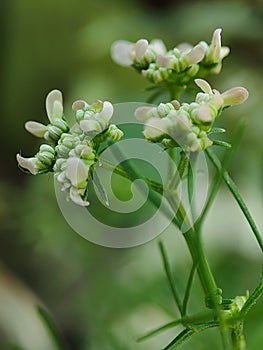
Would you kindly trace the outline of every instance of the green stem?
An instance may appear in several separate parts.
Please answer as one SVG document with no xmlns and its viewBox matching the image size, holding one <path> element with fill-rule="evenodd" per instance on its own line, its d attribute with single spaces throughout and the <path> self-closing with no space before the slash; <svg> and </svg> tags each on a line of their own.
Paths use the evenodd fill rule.
<svg viewBox="0 0 263 350">
<path fill-rule="evenodd" d="M 183 307 L 180 298 L 179 293 L 176 288 L 175 285 L 171 268 L 165 248 L 162 242 L 159 242 L 159 246 L 161 253 L 162 258 L 164 267 L 169 284 L 175 301 L 181 315 L 182 317 L 183 315 Z"/>
<path fill-rule="evenodd" d="M 194 229 L 190 224 L 184 210 L 182 203 L 178 203 L 174 196 L 168 195 L 166 198 L 174 211 L 180 224 L 180 228 L 184 224 L 189 228 L 183 235 L 187 244 L 189 250 L 192 257 L 192 261 L 197 264 L 197 269 L 200 281 L 206 297 L 207 306 L 214 308 L 217 308 L 221 301 L 220 291 L 217 286 L 212 273 L 204 252 L 203 246 L 200 240 L 200 236 Z"/>
<path fill-rule="evenodd" d="M 233 195 L 243 213 L 249 224 L 259 245 L 262 252 L 263 252 L 263 241 L 260 233 L 247 207 L 245 203 L 240 194 L 236 185 L 228 173 L 225 168 L 223 168 L 220 162 L 220 161 L 215 154 L 211 149 L 207 148 L 206 151 L 205 151 L 212 163 L 222 177 L 225 183 Z"/>
</svg>

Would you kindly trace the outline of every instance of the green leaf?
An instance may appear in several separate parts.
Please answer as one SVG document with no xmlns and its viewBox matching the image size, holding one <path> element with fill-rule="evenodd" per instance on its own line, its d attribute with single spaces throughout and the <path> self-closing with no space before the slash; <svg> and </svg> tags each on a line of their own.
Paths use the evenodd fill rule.
<svg viewBox="0 0 263 350">
<path fill-rule="evenodd" d="M 254 220 L 251 215 L 243 199 L 240 194 L 238 189 L 236 185 L 224 167 L 222 166 L 220 161 L 216 155 L 211 149 L 207 148 L 205 151 L 214 166 L 218 172 L 221 176 L 227 186 L 234 197 L 239 206 L 248 222 L 260 247 L 263 253 L 263 240 L 261 235 Z"/>
<path fill-rule="evenodd" d="M 216 133 L 224 133 L 227 131 L 225 129 L 217 127 L 214 127 L 209 131 L 208 135 L 210 135 Z"/>
<path fill-rule="evenodd" d="M 176 349 L 194 335 L 199 333 L 207 329 L 220 326 L 218 322 L 208 322 L 210 323 L 202 324 L 198 325 L 193 328 L 187 328 L 185 329 L 174 338 L 163 350 L 172 350 Z"/>
<path fill-rule="evenodd" d="M 224 141 L 218 140 L 213 140 L 213 145 L 218 146 L 225 147 L 225 148 L 229 149 L 233 146 L 229 143 Z"/>
<path fill-rule="evenodd" d="M 49 333 L 51 339 L 52 339 L 55 346 L 57 350 L 67 350 L 69 349 L 66 345 L 59 331 L 56 326 L 54 321 L 50 315 L 42 306 L 38 305 L 37 307 L 37 311 L 43 324 L 46 328 Z"/>
<path fill-rule="evenodd" d="M 109 202 L 108 197 L 103 185 L 102 184 L 96 172 L 94 172 L 93 177 L 93 183 L 94 185 L 98 191 L 100 197 L 103 202 L 108 206 L 109 206 Z"/>
<path fill-rule="evenodd" d="M 192 286 L 197 266 L 197 263 L 194 262 L 190 272 L 189 277 L 187 283 L 186 289 L 183 301 L 183 307 L 182 312 L 183 310 L 183 315 L 186 315 L 187 307 L 188 302 L 190 297 L 190 293 Z"/>
<path fill-rule="evenodd" d="M 174 281 L 170 264 L 168 258 L 165 248 L 162 242 L 160 240 L 159 245 L 164 267 L 169 284 L 171 291 L 177 306 L 181 315 L 182 315 L 183 311 L 183 309 L 179 294 L 175 286 L 175 282 Z"/>
</svg>

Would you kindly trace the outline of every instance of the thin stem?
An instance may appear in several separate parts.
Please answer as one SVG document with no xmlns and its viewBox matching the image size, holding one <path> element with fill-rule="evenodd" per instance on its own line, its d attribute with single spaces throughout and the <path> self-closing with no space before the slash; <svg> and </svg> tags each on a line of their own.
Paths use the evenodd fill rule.
<svg viewBox="0 0 263 350">
<path fill-rule="evenodd" d="M 222 182 L 222 176 L 218 173 L 211 187 L 211 189 L 206 203 L 201 214 L 195 224 L 196 228 L 200 228 L 211 206 L 212 202 L 213 202 Z M 224 156 L 223 158 L 222 165 L 227 171 L 229 166 L 238 147 L 246 126 L 247 125 L 243 122 L 239 124 L 234 137 L 233 141 L 233 145 L 231 149 L 226 151 Z"/>
<path fill-rule="evenodd" d="M 183 235 L 185 239 L 193 261 L 197 263 L 197 269 L 201 284 L 203 288 L 206 298 L 207 304 L 209 307 L 216 308 L 220 302 L 220 291 L 217 286 L 212 273 L 209 265 L 207 261 L 203 247 L 200 240 L 200 235 L 195 232 L 194 228 L 190 224 L 186 215 L 183 205 L 176 200 L 175 196 L 169 196 L 166 197 L 169 203 L 176 214 L 181 228 L 182 224 L 187 225 L 188 229 Z"/>
<path fill-rule="evenodd" d="M 190 272 L 190 274 L 187 283 L 186 289 L 183 301 L 183 309 L 182 307 L 183 316 L 185 316 L 187 312 L 187 307 L 190 296 L 190 292 L 192 287 L 193 282 L 195 273 L 196 271 L 197 265 L 194 261 Z"/>
<path fill-rule="evenodd" d="M 219 160 L 215 154 L 211 149 L 207 148 L 206 151 L 205 151 L 212 163 L 222 177 L 225 183 L 233 195 L 243 213 L 249 224 L 259 245 L 262 252 L 263 252 L 263 241 L 260 233 L 253 218 L 252 217 L 244 201 L 242 198 L 236 185 L 228 173 L 225 168 L 223 168 Z"/>
<path fill-rule="evenodd" d="M 179 293 L 176 288 L 175 286 L 175 282 L 174 282 L 171 268 L 167 254 L 164 246 L 162 242 L 160 240 L 159 245 L 164 267 L 169 284 L 170 288 L 177 306 L 182 317 L 183 313 L 183 307 L 180 298 Z"/>
</svg>

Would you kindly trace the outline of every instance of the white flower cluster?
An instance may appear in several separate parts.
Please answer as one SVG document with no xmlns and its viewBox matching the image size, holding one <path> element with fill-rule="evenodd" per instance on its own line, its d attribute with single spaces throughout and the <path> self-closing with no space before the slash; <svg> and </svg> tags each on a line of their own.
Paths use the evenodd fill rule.
<svg viewBox="0 0 263 350">
<path fill-rule="evenodd" d="M 92 165 L 96 162 L 96 157 L 100 144 L 108 139 L 117 141 L 123 136 L 123 132 L 113 124 L 109 124 L 113 114 L 113 107 L 111 103 L 107 101 L 97 101 L 90 105 L 85 101 L 80 100 L 74 102 L 72 107 L 75 113 L 77 123 L 70 128 L 64 118 L 63 110 L 62 95 L 59 90 L 53 90 L 48 95 L 46 101 L 46 108 L 48 117 L 50 122 L 47 126 L 37 122 L 30 121 L 25 124 L 25 129 L 35 136 L 46 139 L 50 144 L 41 145 L 39 151 L 34 157 L 28 158 L 23 157 L 17 153 L 17 160 L 20 167 L 27 170 L 34 175 L 52 171 L 54 171 L 55 178 L 62 186 L 62 190 L 67 192 L 71 200 L 77 204 L 83 206 L 89 205 L 87 198 L 87 187 Z"/>
<path fill-rule="evenodd" d="M 181 104 L 176 100 L 170 102 L 165 104 L 161 103 L 158 107 L 143 106 L 136 109 L 135 115 L 138 120 L 145 122 L 143 134 L 146 139 L 152 142 L 159 142 L 163 143 L 165 147 L 180 147 L 187 152 L 194 152 L 205 149 L 214 143 L 208 138 L 208 132 L 210 131 L 215 120 L 221 113 L 224 108 L 228 106 L 237 105 L 242 103 L 248 98 L 248 91 L 242 87 L 236 87 L 221 93 L 214 89 L 212 90 L 209 84 L 204 79 L 196 79 L 195 83 L 200 87 L 203 92 L 198 93 L 194 102 Z"/>
<path fill-rule="evenodd" d="M 171 50 L 167 50 L 162 40 L 157 39 L 153 40 L 149 43 L 146 39 L 141 39 L 134 43 L 123 40 L 116 41 L 112 46 L 111 51 L 112 57 L 115 62 L 124 66 L 132 66 L 141 72 L 141 74 L 151 81 L 156 84 L 166 81 L 179 85 L 183 85 L 197 76 L 202 77 L 212 73 L 219 73 L 222 66 L 222 61 L 229 53 L 229 47 L 221 47 L 221 29 L 219 28 L 214 31 L 210 45 L 203 41 L 199 42 L 195 47 L 187 43 L 180 44 Z"/>
</svg>

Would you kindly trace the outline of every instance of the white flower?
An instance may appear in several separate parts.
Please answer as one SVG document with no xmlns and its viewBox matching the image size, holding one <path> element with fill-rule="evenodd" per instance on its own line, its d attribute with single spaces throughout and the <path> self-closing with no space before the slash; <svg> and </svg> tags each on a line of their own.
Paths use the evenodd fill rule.
<svg viewBox="0 0 263 350">
<path fill-rule="evenodd" d="M 93 110 L 89 110 L 84 113 L 83 116 L 84 119 L 79 120 L 80 129 L 85 132 L 87 133 L 92 132 L 101 132 L 107 128 L 109 124 L 109 122 L 112 117 L 114 111 L 113 106 L 109 101 L 98 101 L 96 105 Z M 98 109 L 100 107 L 99 111 L 95 112 L 93 111 Z M 77 110 L 78 114 L 79 110 Z"/>
<path fill-rule="evenodd" d="M 47 115 L 51 123 L 51 124 L 57 119 L 61 119 L 63 116 L 63 108 L 62 93 L 58 90 L 54 89 L 56 90 L 52 90 L 47 96 L 46 101 L 46 107 Z"/>
</svg>

